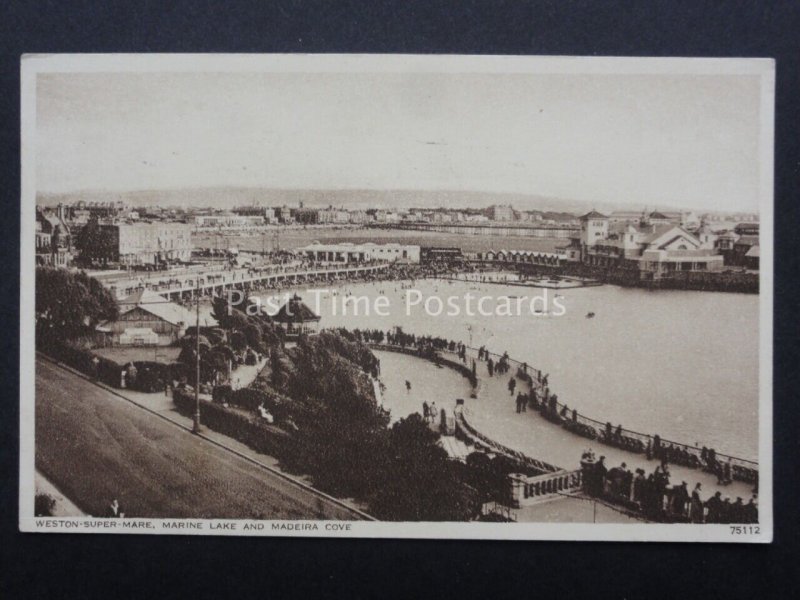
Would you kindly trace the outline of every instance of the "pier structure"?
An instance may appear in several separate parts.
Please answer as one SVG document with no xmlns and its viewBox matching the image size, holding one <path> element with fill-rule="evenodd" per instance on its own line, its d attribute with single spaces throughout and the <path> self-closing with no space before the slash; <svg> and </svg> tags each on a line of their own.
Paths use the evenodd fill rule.
<svg viewBox="0 0 800 600">
<path fill-rule="evenodd" d="M 246 268 L 233 268 L 222 266 L 142 273 L 123 272 L 93 275 L 107 287 L 117 299 L 122 299 L 141 289 L 150 290 L 170 300 L 177 301 L 190 299 L 197 294 L 206 295 L 222 295 L 225 291 L 234 289 L 244 292 L 265 287 L 277 287 L 343 279 L 356 275 L 361 276 L 381 273 L 389 268 L 390 263 L 374 261 L 370 263 L 342 265 L 275 265 Z"/>
</svg>

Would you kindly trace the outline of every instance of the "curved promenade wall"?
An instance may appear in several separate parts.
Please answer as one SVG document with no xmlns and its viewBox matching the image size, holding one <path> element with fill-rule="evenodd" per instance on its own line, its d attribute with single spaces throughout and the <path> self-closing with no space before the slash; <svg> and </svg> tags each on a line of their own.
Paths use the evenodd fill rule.
<svg viewBox="0 0 800 600">
<path fill-rule="evenodd" d="M 730 478 L 750 483 L 758 483 L 758 462 L 714 452 L 710 461 L 709 452 L 694 446 L 631 430 L 579 414 L 576 410 L 569 410 L 550 393 L 547 378 L 541 371 L 511 358 L 507 358 L 510 367 L 516 370 L 516 376 L 526 381 L 535 392 L 529 401 L 546 419 L 580 436 L 636 453 L 647 454 L 649 458 L 664 459 L 671 463 L 716 473 L 728 468 Z M 453 360 L 444 355 L 454 354 L 447 350 L 437 350 L 435 356 L 422 354 L 413 346 L 399 346 L 370 343 L 371 348 L 399 352 L 436 361 L 460 372 L 472 382 L 473 387 L 479 385 L 479 379 L 473 375 L 471 369 L 457 359 Z M 517 459 L 521 456 L 535 468 L 541 468 L 532 463 L 539 463 L 558 470 L 559 468 L 526 456 L 491 440 L 470 427 L 461 415 L 461 429 L 487 446 Z M 468 355 L 477 360 L 478 349 L 467 347 Z M 485 352 L 496 364 L 502 357 L 494 353 Z M 553 472 L 545 466 L 544 471 Z"/>
</svg>

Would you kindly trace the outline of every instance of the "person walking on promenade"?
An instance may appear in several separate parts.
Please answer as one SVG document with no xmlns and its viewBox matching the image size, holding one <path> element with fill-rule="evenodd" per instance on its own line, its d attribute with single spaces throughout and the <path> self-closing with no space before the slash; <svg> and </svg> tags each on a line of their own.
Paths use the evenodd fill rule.
<svg viewBox="0 0 800 600">
<path fill-rule="evenodd" d="M 430 409 L 430 414 L 431 422 L 435 424 L 437 417 L 437 411 L 435 402 L 434 400 L 431 404 Z"/>
<path fill-rule="evenodd" d="M 408 394 L 409 393 L 410 393 L 411 388 L 411 384 L 410 381 L 406 380 L 405 382 L 405 386 Z"/>
<path fill-rule="evenodd" d="M 510 392 L 510 395 L 513 395 L 515 391 L 516 387 L 516 379 L 512 376 L 509 381 L 508 384 L 508 388 Z"/>
<path fill-rule="evenodd" d="M 494 370 L 494 363 L 493 361 L 490 357 L 487 362 L 488 375 L 493 378 Z"/>
<path fill-rule="evenodd" d="M 115 497 L 108 506 L 106 516 L 108 518 L 120 518 L 124 517 L 124 513 L 121 506 Z"/>
<path fill-rule="evenodd" d="M 422 405 L 423 411 L 423 416 L 426 421 L 429 419 L 430 413 L 430 409 L 428 404 L 427 401 L 423 401 Z"/>
</svg>

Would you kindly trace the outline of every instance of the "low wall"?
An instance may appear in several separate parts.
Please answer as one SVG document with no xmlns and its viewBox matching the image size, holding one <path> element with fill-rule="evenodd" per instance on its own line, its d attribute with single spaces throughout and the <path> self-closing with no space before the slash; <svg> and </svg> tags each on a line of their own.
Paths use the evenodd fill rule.
<svg viewBox="0 0 800 600">
<path fill-rule="evenodd" d="M 530 402 L 532 408 L 539 410 L 543 417 L 577 435 L 628 451 L 643 454 L 656 459 L 665 459 L 670 463 L 717 473 L 729 462 L 731 478 L 753 484 L 758 482 L 758 462 L 716 452 L 713 463 L 704 458 L 702 448 L 631 430 L 582 415 L 575 410 L 565 410 L 566 406 L 557 400 L 553 401 L 546 379 L 541 372 L 511 358 L 507 359 L 512 368 L 516 368 L 517 377 L 526 380 L 537 392 L 538 400 Z M 502 357 L 493 353 L 488 353 L 496 363 Z M 469 348 L 468 350 L 477 353 L 477 349 Z"/>
<path fill-rule="evenodd" d="M 547 378 L 541 371 L 521 362 L 507 357 L 508 365 L 516 371 L 516 376 L 527 382 L 536 393 L 529 401 L 532 407 L 540 412 L 543 417 L 577 435 L 631 452 L 645 454 L 650 458 L 665 460 L 670 463 L 700 469 L 724 476 L 727 469 L 731 478 L 753 484 L 758 483 L 758 462 L 715 452 L 713 460 L 698 447 L 623 428 L 582 415 L 575 410 L 570 410 L 550 394 Z M 370 343 L 371 348 L 399 352 L 437 362 L 455 369 L 470 380 L 474 388 L 481 382 L 472 375 L 471 369 L 462 363 L 443 357 L 450 351 L 439 351 L 432 355 L 420 353 L 415 347 Z M 502 356 L 487 351 L 486 356 L 492 358 L 496 364 Z M 470 358 L 477 358 L 477 348 L 467 347 Z M 478 440 L 488 445 L 488 440 Z"/>
<path fill-rule="evenodd" d="M 468 423 L 462 410 L 456 410 L 455 416 L 456 429 L 467 443 L 480 448 L 484 448 L 495 453 L 504 455 L 527 467 L 535 470 L 541 473 L 554 473 L 563 471 L 563 469 L 543 461 L 528 456 L 520 452 L 505 446 L 480 433 L 472 426 Z"/>
<path fill-rule="evenodd" d="M 240 413 L 222 406 L 218 404 L 200 399 L 201 408 L 202 424 L 215 431 L 236 440 L 261 453 L 281 459 L 294 449 L 291 436 L 282 429 L 265 423 L 261 423 Z M 188 417 L 193 417 L 195 413 L 195 399 L 192 395 L 176 388 L 173 393 L 173 401 L 179 413 Z"/>
<path fill-rule="evenodd" d="M 534 477 L 529 477 L 519 474 L 511 474 L 509 478 L 511 487 L 511 501 L 514 507 L 518 508 L 522 506 L 531 505 L 556 496 L 580 491 L 583 484 L 583 474 L 581 469 L 570 471 L 563 470 Z"/>
</svg>

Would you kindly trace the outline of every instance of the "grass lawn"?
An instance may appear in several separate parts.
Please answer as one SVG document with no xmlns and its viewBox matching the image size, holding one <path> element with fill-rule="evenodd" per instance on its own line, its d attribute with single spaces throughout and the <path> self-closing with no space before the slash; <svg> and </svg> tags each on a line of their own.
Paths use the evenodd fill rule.
<svg viewBox="0 0 800 600">
<path fill-rule="evenodd" d="M 176 361 L 180 353 L 180 348 L 171 346 L 150 346 L 148 347 L 117 347 L 97 348 L 92 350 L 93 353 L 101 357 L 112 361 L 121 365 L 134 361 L 147 361 L 168 364 Z"/>
</svg>

